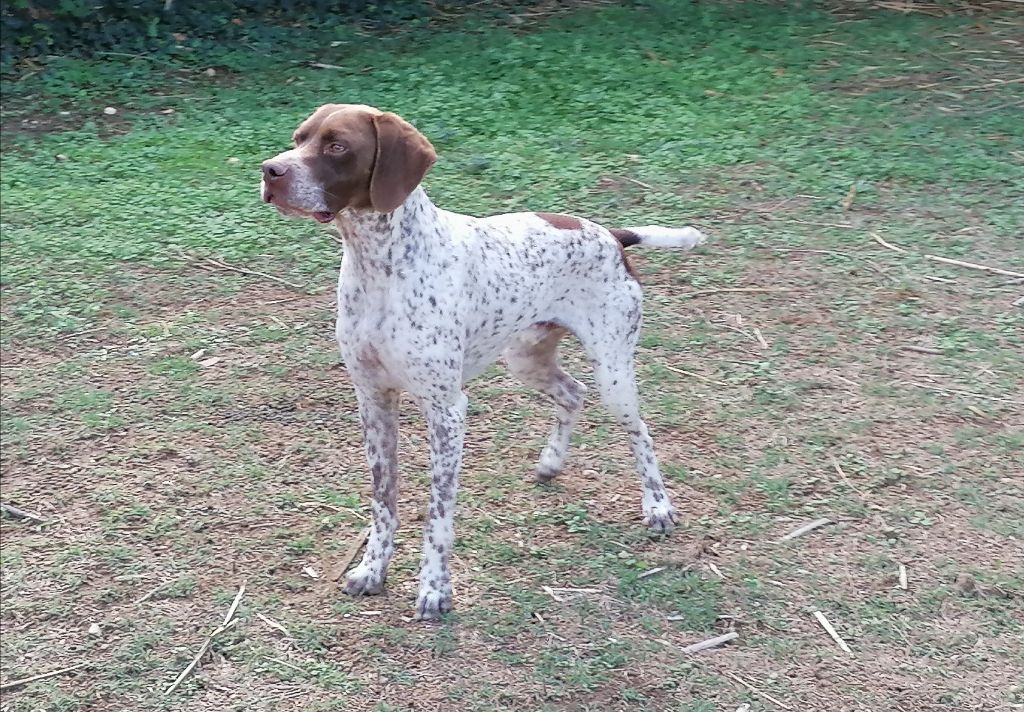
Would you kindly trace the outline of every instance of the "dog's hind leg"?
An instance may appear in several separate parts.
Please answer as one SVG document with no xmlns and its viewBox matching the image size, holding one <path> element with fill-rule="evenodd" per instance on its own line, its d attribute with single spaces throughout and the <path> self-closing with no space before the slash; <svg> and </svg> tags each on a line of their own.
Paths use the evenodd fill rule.
<svg viewBox="0 0 1024 712">
<path fill-rule="evenodd" d="M 572 431 L 583 405 L 586 387 L 563 371 L 558 362 L 558 347 L 560 339 L 569 332 L 561 327 L 546 324 L 534 326 L 519 335 L 505 351 L 504 357 L 510 371 L 525 384 L 537 389 L 551 397 L 556 406 L 556 421 L 536 469 L 537 481 L 547 482 L 554 478 L 562 469 L 566 457 Z"/>
<path fill-rule="evenodd" d="M 674 509 L 660 473 L 649 431 L 640 414 L 634 367 L 634 353 L 639 334 L 641 317 L 639 287 L 635 299 L 617 303 L 610 301 L 600 320 L 592 320 L 590 330 L 581 329 L 576 332 L 593 365 L 595 382 L 605 406 L 614 418 L 628 433 L 642 487 L 642 508 L 645 522 L 653 532 L 668 534 L 676 525 Z"/>
</svg>

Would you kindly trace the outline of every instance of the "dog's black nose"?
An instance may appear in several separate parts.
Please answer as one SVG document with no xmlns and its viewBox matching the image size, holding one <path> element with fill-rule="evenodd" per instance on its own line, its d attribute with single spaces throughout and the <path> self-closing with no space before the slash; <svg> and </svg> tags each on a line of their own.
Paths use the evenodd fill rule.
<svg viewBox="0 0 1024 712">
<path fill-rule="evenodd" d="M 285 175 L 288 171 L 288 166 L 281 162 L 276 162 L 272 160 L 267 160 L 262 165 L 263 174 L 267 181 L 277 179 Z"/>
</svg>

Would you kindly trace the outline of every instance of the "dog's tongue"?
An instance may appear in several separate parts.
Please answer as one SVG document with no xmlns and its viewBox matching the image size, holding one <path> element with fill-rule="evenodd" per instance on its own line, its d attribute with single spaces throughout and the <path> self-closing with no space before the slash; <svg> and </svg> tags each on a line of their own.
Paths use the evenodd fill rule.
<svg viewBox="0 0 1024 712">
<path fill-rule="evenodd" d="M 326 211 L 318 211 L 313 213 L 313 217 L 320 223 L 328 223 L 332 221 L 335 217 L 335 213 Z"/>
</svg>

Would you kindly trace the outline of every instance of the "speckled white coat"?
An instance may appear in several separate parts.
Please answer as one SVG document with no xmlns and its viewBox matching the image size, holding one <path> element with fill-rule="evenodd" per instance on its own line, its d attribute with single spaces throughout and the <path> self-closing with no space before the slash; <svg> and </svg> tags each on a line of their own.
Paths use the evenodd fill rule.
<svg viewBox="0 0 1024 712">
<path fill-rule="evenodd" d="M 554 399 L 557 421 L 537 467 L 538 480 L 548 481 L 561 470 L 574 423 L 583 404 L 584 387 L 558 366 L 558 340 L 569 331 L 578 337 L 593 364 L 596 385 L 607 408 L 629 434 L 642 486 L 642 508 L 647 524 L 656 531 L 669 532 L 674 525 L 674 510 L 661 478 L 648 430 L 639 413 L 632 359 L 641 323 L 642 290 L 626 264 L 620 242 L 605 227 L 569 217 L 566 229 L 532 212 L 476 218 L 439 210 L 419 187 L 392 213 L 342 211 L 335 221 L 346 245 L 338 287 L 337 340 L 357 393 L 373 482 L 373 524 L 363 559 L 348 577 L 345 589 L 352 594 L 374 594 L 383 588 L 397 528 L 397 395 L 405 390 L 417 401 L 426 419 L 430 438 L 432 479 L 429 516 L 425 528 L 416 617 L 430 620 L 451 609 L 452 593 L 449 563 L 454 533 L 454 514 L 467 408 L 463 385 L 503 355 L 512 373 Z M 690 248 L 704 239 L 695 228 L 647 228 L 626 228 L 632 243 Z"/>
</svg>

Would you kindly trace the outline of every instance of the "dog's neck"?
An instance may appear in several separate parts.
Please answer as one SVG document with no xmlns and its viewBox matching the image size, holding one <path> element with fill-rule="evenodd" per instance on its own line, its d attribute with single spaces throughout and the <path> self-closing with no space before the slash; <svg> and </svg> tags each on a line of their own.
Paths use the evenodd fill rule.
<svg viewBox="0 0 1024 712">
<path fill-rule="evenodd" d="M 435 229 L 440 223 L 438 209 L 431 201 L 422 187 L 417 187 L 398 208 L 388 214 L 370 210 L 346 210 L 338 214 L 335 224 L 343 241 L 346 255 L 351 255 L 358 263 L 379 268 L 408 259 L 445 238 Z"/>
</svg>

